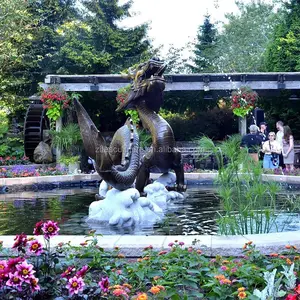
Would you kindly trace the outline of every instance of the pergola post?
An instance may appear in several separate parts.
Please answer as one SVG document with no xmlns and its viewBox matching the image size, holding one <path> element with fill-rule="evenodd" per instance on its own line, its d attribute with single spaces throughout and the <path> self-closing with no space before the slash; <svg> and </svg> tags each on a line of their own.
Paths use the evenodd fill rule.
<svg viewBox="0 0 300 300">
<path fill-rule="evenodd" d="M 60 118 L 56 120 L 56 131 L 59 132 L 61 131 L 62 127 L 62 117 L 60 117 Z M 56 160 L 58 163 L 58 161 L 61 157 L 61 149 L 58 147 L 54 148 L 56 149 Z"/>
<path fill-rule="evenodd" d="M 246 117 L 239 117 L 239 132 L 241 135 L 245 135 L 247 132 L 247 121 Z"/>
</svg>

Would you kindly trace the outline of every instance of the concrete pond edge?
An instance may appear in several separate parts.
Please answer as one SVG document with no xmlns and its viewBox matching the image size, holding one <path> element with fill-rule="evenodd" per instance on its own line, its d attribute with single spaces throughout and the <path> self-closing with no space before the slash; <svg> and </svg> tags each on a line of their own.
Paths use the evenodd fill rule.
<svg viewBox="0 0 300 300">
<path fill-rule="evenodd" d="M 221 236 L 219 235 L 190 235 L 162 236 L 124 235 L 112 235 L 98 236 L 98 245 L 108 251 L 112 251 L 115 247 L 119 247 L 121 253 L 128 257 L 138 257 L 142 256 L 144 247 L 152 245 L 154 249 L 159 251 L 170 249 L 169 242 L 184 242 L 184 247 L 192 247 L 195 249 L 200 249 L 204 255 L 211 257 L 218 255 L 227 256 L 242 256 L 244 243 L 251 241 L 262 254 L 268 255 L 272 253 L 279 253 L 286 249 L 285 245 L 293 245 L 300 249 L 300 231 L 293 231 L 291 232 L 286 232 L 262 234 Z M 60 243 L 65 243 L 69 242 L 74 246 L 78 246 L 88 239 L 86 236 L 60 235 L 51 238 L 51 246 L 54 247 Z M 0 236 L 4 248 L 11 249 L 14 242 L 14 236 Z M 43 236 L 37 236 L 36 239 L 43 243 Z"/>
</svg>

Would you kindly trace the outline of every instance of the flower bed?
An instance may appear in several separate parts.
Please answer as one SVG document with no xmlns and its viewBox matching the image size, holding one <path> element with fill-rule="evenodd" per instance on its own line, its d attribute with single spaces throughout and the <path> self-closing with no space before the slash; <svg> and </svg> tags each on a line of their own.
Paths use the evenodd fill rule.
<svg viewBox="0 0 300 300">
<path fill-rule="evenodd" d="M 16 165 L 10 168 L 0 167 L 0 178 L 9 178 L 24 177 L 41 176 L 66 175 L 67 173 L 66 169 L 61 167 L 41 167 L 37 168 L 33 166 Z"/>
<path fill-rule="evenodd" d="M 193 247 L 185 247 L 184 243 L 177 240 L 169 244 L 169 250 L 155 251 L 151 245 L 145 248 L 143 256 L 137 259 L 127 259 L 117 246 L 112 252 L 103 251 L 93 231 L 79 247 L 70 246 L 70 242 L 65 244 L 61 243 L 55 248 L 50 248 L 51 238 L 59 233 L 58 223 L 51 221 L 41 221 L 36 224 L 34 235 L 44 235 L 44 246 L 36 237 L 30 238 L 23 234 L 17 235 L 12 249 L 14 257 L 8 256 L 0 262 L 0 299 L 52 299 L 62 297 L 58 299 L 135 299 L 139 300 L 152 299 L 275 299 L 297 300 L 300 295 L 300 285 L 299 281 L 300 269 L 300 254 L 296 246 L 288 245 L 283 253 L 271 253 L 267 256 L 261 254 L 250 241 L 243 246 L 243 256 L 239 258 L 229 258 L 217 256 L 213 259 L 203 256 L 201 250 Z M 1 249 L 2 256 L 7 254 L 7 250 Z"/>
<path fill-rule="evenodd" d="M 14 156 L 11 157 L 9 156 L 5 157 L 0 157 L 0 166 L 18 165 L 27 165 L 31 163 L 29 160 L 29 158 L 25 156 L 21 158 L 18 158 Z"/>
</svg>

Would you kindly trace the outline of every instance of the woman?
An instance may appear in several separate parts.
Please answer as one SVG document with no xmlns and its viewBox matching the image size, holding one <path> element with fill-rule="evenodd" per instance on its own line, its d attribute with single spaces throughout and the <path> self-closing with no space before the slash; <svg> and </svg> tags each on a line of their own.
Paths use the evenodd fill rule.
<svg viewBox="0 0 300 300">
<path fill-rule="evenodd" d="M 273 169 L 278 168 L 279 164 L 279 153 L 280 155 L 282 149 L 281 148 L 280 144 L 275 140 L 275 132 L 270 132 L 268 136 L 268 140 L 263 144 L 262 151 L 264 153 L 263 166 L 264 169 Z"/>
<path fill-rule="evenodd" d="M 283 130 L 284 134 L 282 143 L 283 145 L 282 153 L 285 166 L 287 171 L 293 171 L 294 169 L 294 139 L 292 133 L 292 132 L 289 126 L 285 126 L 283 127 L 284 131 Z"/>
</svg>

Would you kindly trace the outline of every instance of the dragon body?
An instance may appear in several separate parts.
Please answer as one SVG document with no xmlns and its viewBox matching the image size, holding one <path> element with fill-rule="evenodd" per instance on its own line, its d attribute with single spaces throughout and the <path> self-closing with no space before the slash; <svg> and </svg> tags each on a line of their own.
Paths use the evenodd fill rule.
<svg viewBox="0 0 300 300">
<path fill-rule="evenodd" d="M 163 102 L 163 92 L 165 88 L 165 80 L 163 75 L 166 65 L 161 61 L 157 59 L 152 59 L 147 62 L 140 65 L 132 72 L 132 76 L 133 82 L 131 90 L 126 100 L 118 106 L 117 111 L 125 109 L 136 109 L 144 128 L 150 131 L 152 139 L 152 145 L 148 153 L 143 157 L 142 162 L 137 175 L 136 184 L 137 189 L 142 192 L 149 179 L 151 171 L 166 173 L 172 169 L 175 171 L 176 177 L 177 190 L 182 192 L 185 188 L 184 183 L 184 172 L 180 152 L 175 146 L 175 140 L 172 128 L 157 112 L 158 112 Z"/>
</svg>

